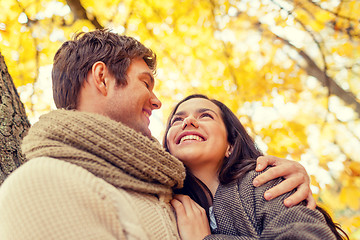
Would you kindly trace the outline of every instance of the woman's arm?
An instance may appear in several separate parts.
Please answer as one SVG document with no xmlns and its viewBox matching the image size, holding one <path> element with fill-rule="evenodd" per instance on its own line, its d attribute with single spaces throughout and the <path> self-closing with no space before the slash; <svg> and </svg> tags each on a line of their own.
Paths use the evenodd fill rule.
<svg viewBox="0 0 360 240">
<path fill-rule="evenodd" d="M 291 195 L 284 200 L 285 206 L 290 207 L 295 205 L 303 201 L 303 200 L 307 200 L 307 207 L 311 209 L 315 209 L 316 205 L 315 199 L 313 198 L 312 193 L 310 187 L 310 179 L 304 167 L 299 163 L 295 161 L 285 159 L 272 156 L 262 156 L 257 159 L 257 164 L 256 171 L 262 171 L 268 166 L 274 166 L 254 179 L 253 186 L 258 187 L 271 180 L 281 177 L 285 180 L 284 181 L 268 190 L 265 192 L 264 197 L 267 201 L 275 198 L 283 194 L 291 191 L 295 189 L 297 190 Z"/>
</svg>

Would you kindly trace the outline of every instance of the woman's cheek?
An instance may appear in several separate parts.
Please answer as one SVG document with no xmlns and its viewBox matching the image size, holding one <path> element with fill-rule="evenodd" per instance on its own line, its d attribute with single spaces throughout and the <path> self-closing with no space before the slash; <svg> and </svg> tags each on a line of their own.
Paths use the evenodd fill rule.
<svg viewBox="0 0 360 240">
<path fill-rule="evenodd" d="M 166 142 L 167 140 L 167 145 L 169 149 L 170 153 L 171 153 L 173 149 L 174 139 L 174 131 L 170 128 L 167 135 Z"/>
</svg>

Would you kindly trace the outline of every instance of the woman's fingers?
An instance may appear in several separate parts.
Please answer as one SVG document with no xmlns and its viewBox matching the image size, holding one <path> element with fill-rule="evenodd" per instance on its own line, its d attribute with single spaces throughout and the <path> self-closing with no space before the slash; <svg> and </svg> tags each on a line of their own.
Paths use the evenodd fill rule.
<svg viewBox="0 0 360 240">
<path fill-rule="evenodd" d="M 179 195 L 175 195 L 174 198 L 175 199 L 179 202 L 181 203 L 186 215 L 190 217 L 195 214 L 193 213 L 197 211 L 198 211 L 198 207 L 194 204 L 198 204 L 192 200 L 189 196 L 185 195 L 177 194 Z"/>
<path fill-rule="evenodd" d="M 182 203 L 178 200 L 174 198 L 174 199 L 170 200 L 172 201 L 170 202 L 174 209 L 178 218 L 179 215 L 182 219 L 185 215 L 186 217 L 186 211 Z"/>
<path fill-rule="evenodd" d="M 183 240 L 192 239 L 202 239 L 211 233 L 205 210 L 195 202 L 189 197 L 185 195 L 175 195 L 171 203 L 174 208 L 176 212 L 177 221 L 179 233 Z"/>
</svg>

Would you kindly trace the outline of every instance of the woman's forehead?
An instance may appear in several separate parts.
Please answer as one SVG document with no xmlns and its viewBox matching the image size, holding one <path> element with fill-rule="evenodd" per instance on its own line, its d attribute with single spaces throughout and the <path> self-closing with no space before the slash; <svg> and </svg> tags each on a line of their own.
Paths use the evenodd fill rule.
<svg viewBox="0 0 360 240">
<path fill-rule="evenodd" d="M 176 114 L 180 112 L 195 112 L 199 110 L 200 109 L 208 109 L 213 111 L 217 113 L 218 114 L 222 113 L 221 112 L 218 106 L 209 100 L 208 99 L 200 98 L 193 98 L 184 102 L 179 105 L 175 114 Z"/>
</svg>

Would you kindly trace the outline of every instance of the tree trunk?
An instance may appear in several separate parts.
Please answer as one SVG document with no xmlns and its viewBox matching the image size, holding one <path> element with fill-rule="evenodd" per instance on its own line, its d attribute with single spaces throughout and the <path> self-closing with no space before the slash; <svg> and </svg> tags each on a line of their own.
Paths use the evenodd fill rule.
<svg viewBox="0 0 360 240">
<path fill-rule="evenodd" d="M 24 107 L 20 99 L 11 77 L 8 71 L 3 57 L 0 52 L 0 184 L 2 184 L 6 177 L 13 171 L 23 163 L 25 159 L 21 152 L 20 146 L 20 142 L 26 133 L 30 125 L 26 115 Z"/>
</svg>

